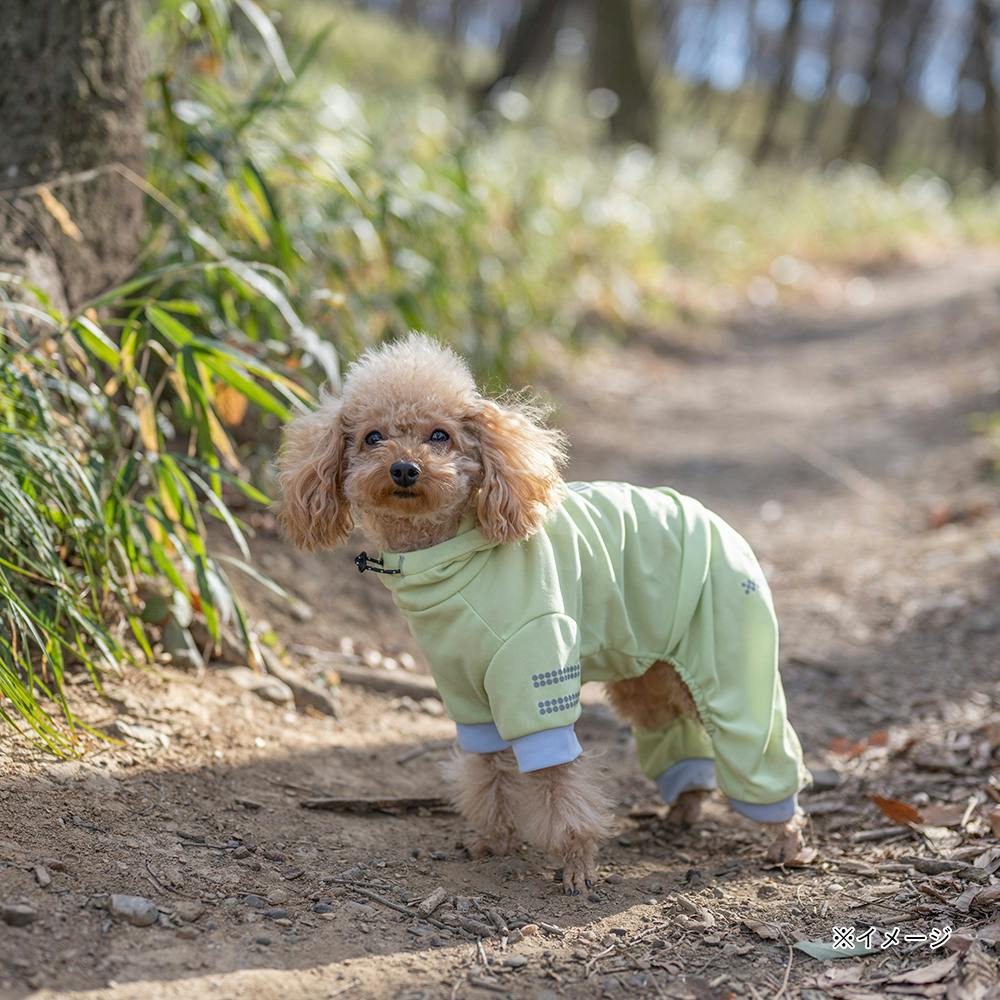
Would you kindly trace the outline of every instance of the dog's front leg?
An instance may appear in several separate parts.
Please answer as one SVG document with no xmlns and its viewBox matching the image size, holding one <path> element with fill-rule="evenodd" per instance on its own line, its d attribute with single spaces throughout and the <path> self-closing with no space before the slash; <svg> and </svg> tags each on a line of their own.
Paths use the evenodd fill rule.
<svg viewBox="0 0 1000 1000">
<path fill-rule="evenodd" d="M 515 830 L 513 802 L 520 773 L 511 750 L 492 753 L 470 753 L 457 751 L 448 768 L 453 786 L 453 797 L 456 808 L 475 830 L 476 838 L 469 847 L 471 857 L 478 858 L 493 854 L 501 855 L 510 852 Z"/>
<path fill-rule="evenodd" d="M 522 776 L 515 805 L 518 827 L 529 841 L 548 852 L 563 869 L 564 892 L 574 895 L 591 886 L 596 875 L 596 856 L 598 844 L 609 834 L 613 819 L 611 801 L 601 787 L 597 770 L 592 761 L 584 755 L 572 762 L 527 773 Z"/>
</svg>

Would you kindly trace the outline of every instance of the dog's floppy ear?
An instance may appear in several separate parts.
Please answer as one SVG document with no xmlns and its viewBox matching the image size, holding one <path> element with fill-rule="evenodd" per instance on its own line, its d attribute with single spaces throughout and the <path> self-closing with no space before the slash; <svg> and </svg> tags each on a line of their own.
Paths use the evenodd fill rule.
<svg viewBox="0 0 1000 1000">
<path fill-rule="evenodd" d="M 477 515 L 480 529 L 492 540 L 502 542 L 516 541 L 528 538 L 538 530 L 547 513 L 559 503 L 565 494 L 565 487 L 558 469 L 565 463 L 565 439 L 560 431 L 544 427 L 540 422 L 541 412 L 529 404 L 500 405 L 490 400 L 481 400 L 472 414 L 472 425 L 479 440 L 483 473 L 478 500 Z"/>
<path fill-rule="evenodd" d="M 353 526 L 349 505 L 343 492 L 345 435 L 341 420 L 339 400 L 327 397 L 317 411 L 296 418 L 285 427 L 278 459 L 279 481 L 282 497 L 278 511 L 278 517 L 288 537 L 296 546 L 309 550 L 334 547 L 346 540 Z"/>
</svg>

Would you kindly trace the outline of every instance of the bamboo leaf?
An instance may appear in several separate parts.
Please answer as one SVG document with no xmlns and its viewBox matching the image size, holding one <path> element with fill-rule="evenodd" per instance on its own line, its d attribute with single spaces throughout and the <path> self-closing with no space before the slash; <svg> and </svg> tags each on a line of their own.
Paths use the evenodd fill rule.
<svg viewBox="0 0 1000 1000">
<path fill-rule="evenodd" d="M 254 0 L 235 0 L 236 5 L 240 8 L 250 21 L 264 42 L 275 68 L 285 83 L 290 83 L 295 77 L 287 58 L 282 42 L 274 25 L 267 15 Z"/>
</svg>

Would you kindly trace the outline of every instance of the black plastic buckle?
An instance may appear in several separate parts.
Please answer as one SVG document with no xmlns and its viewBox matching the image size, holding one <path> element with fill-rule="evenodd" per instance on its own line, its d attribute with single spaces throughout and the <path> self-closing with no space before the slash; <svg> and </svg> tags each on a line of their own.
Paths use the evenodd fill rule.
<svg viewBox="0 0 1000 1000">
<path fill-rule="evenodd" d="M 384 564 L 383 560 L 370 558 L 367 553 L 363 551 L 354 559 L 355 564 L 360 572 L 371 571 L 387 575 L 397 575 L 401 573 L 400 569 L 383 569 Z"/>
</svg>

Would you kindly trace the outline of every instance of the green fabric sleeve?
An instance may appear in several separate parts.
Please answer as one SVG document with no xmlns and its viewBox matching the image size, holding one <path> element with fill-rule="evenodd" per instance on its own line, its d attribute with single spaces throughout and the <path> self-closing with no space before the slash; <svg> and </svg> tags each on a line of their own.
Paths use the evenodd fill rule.
<svg viewBox="0 0 1000 1000">
<path fill-rule="evenodd" d="M 514 740 L 533 733 L 573 725 L 580 715 L 579 699 L 581 682 L 578 626 L 572 618 L 559 612 L 538 617 L 521 626 L 499 649 L 488 666 L 485 676 L 485 686 L 493 719 L 500 734 L 506 740 Z"/>
</svg>

